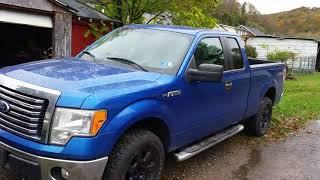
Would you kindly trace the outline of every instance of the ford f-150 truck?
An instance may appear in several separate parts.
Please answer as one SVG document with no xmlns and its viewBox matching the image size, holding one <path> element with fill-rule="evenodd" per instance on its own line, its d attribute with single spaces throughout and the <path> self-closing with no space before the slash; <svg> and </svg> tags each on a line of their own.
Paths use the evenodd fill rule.
<svg viewBox="0 0 320 180">
<path fill-rule="evenodd" d="M 283 93 L 285 68 L 284 64 L 265 61 L 248 59 L 241 39 L 234 34 L 226 32 L 175 26 L 151 25 L 129 25 L 115 30 L 88 47 L 75 58 L 65 58 L 40 61 L 3 68 L 0 71 L 0 166 L 8 168 L 27 178 L 33 179 L 61 179 L 88 180 L 92 179 L 125 180 L 147 180 L 160 178 L 165 158 L 169 153 L 179 161 L 185 160 L 245 129 L 253 135 L 261 136 L 265 134 L 270 124 L 273 106 L 279 102 Z"/>
</svg>

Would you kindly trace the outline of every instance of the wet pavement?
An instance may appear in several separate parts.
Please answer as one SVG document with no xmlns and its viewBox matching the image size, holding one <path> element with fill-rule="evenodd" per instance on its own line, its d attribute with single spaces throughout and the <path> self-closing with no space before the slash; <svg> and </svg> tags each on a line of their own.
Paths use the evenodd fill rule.
<svg viewBox="0 0 320 180">
<path fill-rule="evenodd" d="M 234 138 L 221 143 L 210 149 L 186 161 L 178 163 L 170 158 L 166 161 L 166 166 L 164 172 L 163 180 L 222 180 L 226 179 L 245 180 L 316 180 L 320 179 L 320 121 L 315 121 L 305 128 L 288 139 L 277 142 L 264 145 L 245 145 Z M 14 180 L 19 179 L 11 173 L 0 169 L 0 180 Z"/>
<path fill-rule="evenodd" d="M 181 163 L 174 162 L 173 160 L 169 160 L 166 164 L 163 180 L 173 179 L 200 180 L 221 180 L 228 179 L 251 180 L 320 180 L 320 120 L 312 123 L 304 129 L 294 135 L 294 136 L 276 143 L 255 146 L 251 145 L 250 146 L 237 143 L 232 139 L 219 144 L 207 151 L 193 158 Z"/>
</svg>

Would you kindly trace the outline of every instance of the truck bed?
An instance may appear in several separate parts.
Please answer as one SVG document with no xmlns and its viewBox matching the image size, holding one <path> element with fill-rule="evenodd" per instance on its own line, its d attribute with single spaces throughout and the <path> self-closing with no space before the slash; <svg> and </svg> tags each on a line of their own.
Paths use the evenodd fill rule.
<svg viewBox="0 0 320 180">
<path fill-rule="evenodd" d="M 283 66 L 283 63 L 282 63 L 271 61 L 266 60 L 254 59 L 250 58 L 252 59 L 248 59 L 250 67 L 252 68 L 250 69 L 260 68 L 264 68 L 272 66 L 278 66 L 276 65 Z"/>
<path fill-rule="evenodd" d="M 282 63 L 275 62 L 271 61 L 252 59 L 247 59 L 249 60 L 251 75 L 251 82 L 250 91 L 248 97 L 248 106 L 246 114 L 246 117 L 250 117 L 250 116 L 254 115 L 255 112 L 257 112 L 258 104 L 259 104 L 262 97 L 268 89 L 268 88 L 273 87 L 275 88 L 275 92 L 276 96 L 274 100 L 275 105 L 279 101 L 283 92 L 283 72 L 286 66 Z"/>
<path fill-rule="evenodd" d="M 248 60 L 250 65 L 266 64 L 273 64 L 277 62 L 266 60 L 257 59 L 249 58 Z"/>
</svg>

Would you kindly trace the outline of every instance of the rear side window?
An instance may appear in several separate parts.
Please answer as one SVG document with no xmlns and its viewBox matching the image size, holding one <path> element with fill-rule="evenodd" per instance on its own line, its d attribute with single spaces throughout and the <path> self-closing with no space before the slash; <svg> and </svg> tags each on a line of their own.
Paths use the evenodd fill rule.
<svg viewBox="0 0 320 180">
<path fill-rule="evenodd" d="M 224 66 L 224 62 L 225 60 L 223 51 L 221 43 L 219 38 L 205 38 L 200 42 L 194 55 L 196 67 L 198 68 L 201 64 L 213 64 L 220 65 Z"/>
<path fill-rule="evenodd" d="M 234 69 L 240 69 L 244 68 L 244 64 L 241 52 L 241 50 L 238 43 L 236 39 L 232 38 L 228 38 L 226 39 L 228 44 L 230 48 L 230 53 L 231 57 L 230 58 L 232 59 L 230 59 L 233 65 L 231 69 L 233 70 Z"/>
</svg>

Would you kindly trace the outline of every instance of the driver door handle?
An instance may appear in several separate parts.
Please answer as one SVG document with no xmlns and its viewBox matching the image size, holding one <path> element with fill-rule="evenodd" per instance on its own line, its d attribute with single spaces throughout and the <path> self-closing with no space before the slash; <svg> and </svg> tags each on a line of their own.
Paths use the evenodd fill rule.
<svg viewBox="0 0 320 180">
<path fill-rule="evenodd" d="M 227 90 L 231 90 L 233 85 L 232 81 L 226 81 L 225 84 L 225 89 Z"/>
</svg>

